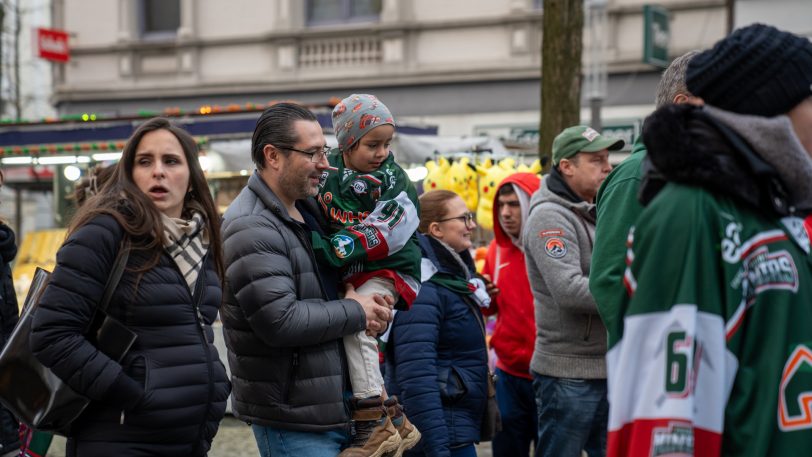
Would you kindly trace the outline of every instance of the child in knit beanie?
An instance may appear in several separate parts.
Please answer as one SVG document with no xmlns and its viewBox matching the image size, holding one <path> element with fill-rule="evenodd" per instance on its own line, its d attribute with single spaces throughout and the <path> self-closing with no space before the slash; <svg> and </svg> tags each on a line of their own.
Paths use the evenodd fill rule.
<svg viewBox="0 0 812 457">
<path fill-rule="evenodd" d="M 407 310 L 419 291 L 421 254 L 415 234 L 419 223 L 416 191 L 402 168 L 396 164 L 389 147 L 395 133 L 395 122 L 387 107 L 373 95 L 353 94 L 336 105 L 332 113 L 333 127 L 339 146 L 328 155 L 329 167 L 323 174 L 319 186 L 318 202 L 330 225 L 330 234 L 327 239 L 313 235 L 314 250 L 319 260 L 342 270 L 344 281 L 352 284 L 360 294 L 392 297 L 398 309 Z M 341 456 L 368 456 L 397 451 L 397 455 L 414 446 L 420 438 L 420 433 L 404 416 L 396 398 L 385 399 L 384 383 L 381 375 L 377 339 L 363 331 L 343 337 L 353 393 L 352 403 L 355 434 L 352 445 Z"/>
</svg>

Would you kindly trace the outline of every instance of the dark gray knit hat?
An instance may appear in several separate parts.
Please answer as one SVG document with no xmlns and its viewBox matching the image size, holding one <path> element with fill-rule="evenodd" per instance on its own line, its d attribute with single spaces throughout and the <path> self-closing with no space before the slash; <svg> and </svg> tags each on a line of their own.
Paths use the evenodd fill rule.
<svg viewBox="0 0 812 457">
<path fill-rule="evenodd" d="M 689 63 L 686 75 L 687 89 L 710 105 L 732 112 L 770 117 L 786 113 L 812 94 L 812 42 L 805 38 L 762 24 L 754 24 L 737 30 L 730 35 L 716 43 L 713 48 L 696 55 Z"/>
</svg>

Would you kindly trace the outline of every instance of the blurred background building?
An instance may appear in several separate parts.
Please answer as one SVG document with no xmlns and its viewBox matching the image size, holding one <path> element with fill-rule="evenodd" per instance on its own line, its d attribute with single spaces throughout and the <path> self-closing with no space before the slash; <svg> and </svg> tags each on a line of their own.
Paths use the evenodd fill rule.
<svg viewBox="0 0 812 457">
<path fill-rule="evenodd" d="M 204 106 L 291 99 L 309 103 L 324 103 L 360 90 L 381 96 L 399 119 L 438 126 L 439 135 L 491 135 L 526 140 L 537 132 L 539 120 L 542 0 L 244 0 L 226 1 L 161 0 L 53 0 L 54 27 L 71 33 L 71 62 L 56 69 L 53 102 L 59 113 L 93 112 L 106 116 L 177 107 L 189 111 Z M 605 59 L 608 76 L 603 113 L 606 126 L 629 125 L 651 111 L 659 69 L 641 62 L 643 39 L 643 0 L 604 0 L 606 12 Z M 670 12 L 670 56 L 712 44 L 727 32 L 727 8 L 725 0 L 667 0 L 658 2 Z"/>
<path fill-rule="evenodd" d="M 0 0 L 0 161 L 8 182 L 0 192 L 0 212 L 20 234 L 62 225 L 68 220 L 65 196 L 71 190 L 76 171 L 116 154 L 134 126 L 153 114 L 172 115 L 199 139 L 218 204 L 227 205 L 251 168 L 248 145 L 253 123 L 263 106 L 278 100 L 296 100 L 315 109 L 329 138 L 330 104 L 354 92 L 374 93 L 383 99 L 404 128 L 395 149 L 404 165 L 422 162 L 437 152 L 486 150 L 503 154 L 534 153 L 538 138 L 543 0 Z M 582 122 L 599 122 L 605 133 L 633 141 L 645 116 L 653 110 L 655 89 L 663 65 L 689 50 L 707 48 L 733 28 L 757 21 L 770 23 L 805 36 L 812 36 L 812 0 L 585 0 Z M 659 59 L 650 59 L 649 42 L 659 45 Z M 659 22 L 650 20 L 649 10 L 659 13 Z"/>
</svg>

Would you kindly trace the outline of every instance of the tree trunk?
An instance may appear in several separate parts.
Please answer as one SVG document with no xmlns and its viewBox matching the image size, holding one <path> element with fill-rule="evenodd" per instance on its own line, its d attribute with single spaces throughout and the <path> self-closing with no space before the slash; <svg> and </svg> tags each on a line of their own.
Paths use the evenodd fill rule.
<svg viewBox="0 0 812 457">
<path fill-rule="evenodd" d="M 583 0 L 543 0 L 543 22 L 541 97 L 541 111 L 539 145 L 539 155 L 547 171 L 551 165 L 552 144 L 555 136 L 565 128 L 580 123 L 581 65 L 582 58 L 583 10 Z"/>
</svg>

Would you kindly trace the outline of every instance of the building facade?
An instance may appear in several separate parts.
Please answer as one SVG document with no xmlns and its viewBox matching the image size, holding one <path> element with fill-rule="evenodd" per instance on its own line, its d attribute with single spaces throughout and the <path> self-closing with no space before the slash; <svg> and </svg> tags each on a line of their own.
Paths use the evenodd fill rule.
<svg viewBox="0 0 812 457">
<path fill-rule="evenodd" d="M 320 104 L 359 91 L 378 94 L 400 120 L 437 125 L 441 135 L 492 135 L 506 137 L 531 137 L 539 123 L 542 0 L 277 0 L 53 0 L 55 26 L 71 32 L 72 61 L 56 70 L 53 101 L 61 114 L 93 112 L 103 115 L 123 115 L 145 110 L 159 111 L 169 108 L 196 110 L 203 106 L 225 106 L 289 99 Z M 643 43 L 643 0 L 590 0 L 605 5 L 606 12 L 602 48 L 608 75 L 602 113 L 605 125 L 633 124 L 651 111 L 660 69 L 641 63 Z M 727 9 L 725 0 L 660 0 L 670 14 L 669 55 L 673 57 L 692 49 L 707 47 L 727 33 Z M 588 122 L 587 101 L 582 118 Z M 591 36 L 585 31 L 585 50 Z"/>
<path fill-rule="evenodd" d="M 51 0 L 14 0 L 12 1 L 0 1 L 0 7 L 3 11 L 0 38 L 1 42 L 0 75 L 0 117 L 7 119 L 17 119 L 36 120 L 56 115 L 51 102 L 50 98 L 52 91 L 52 75 L 50 63 L 36 56 L 35 29 L 39 27 L 47 28 L 51 27 Z"/>
</svg>

